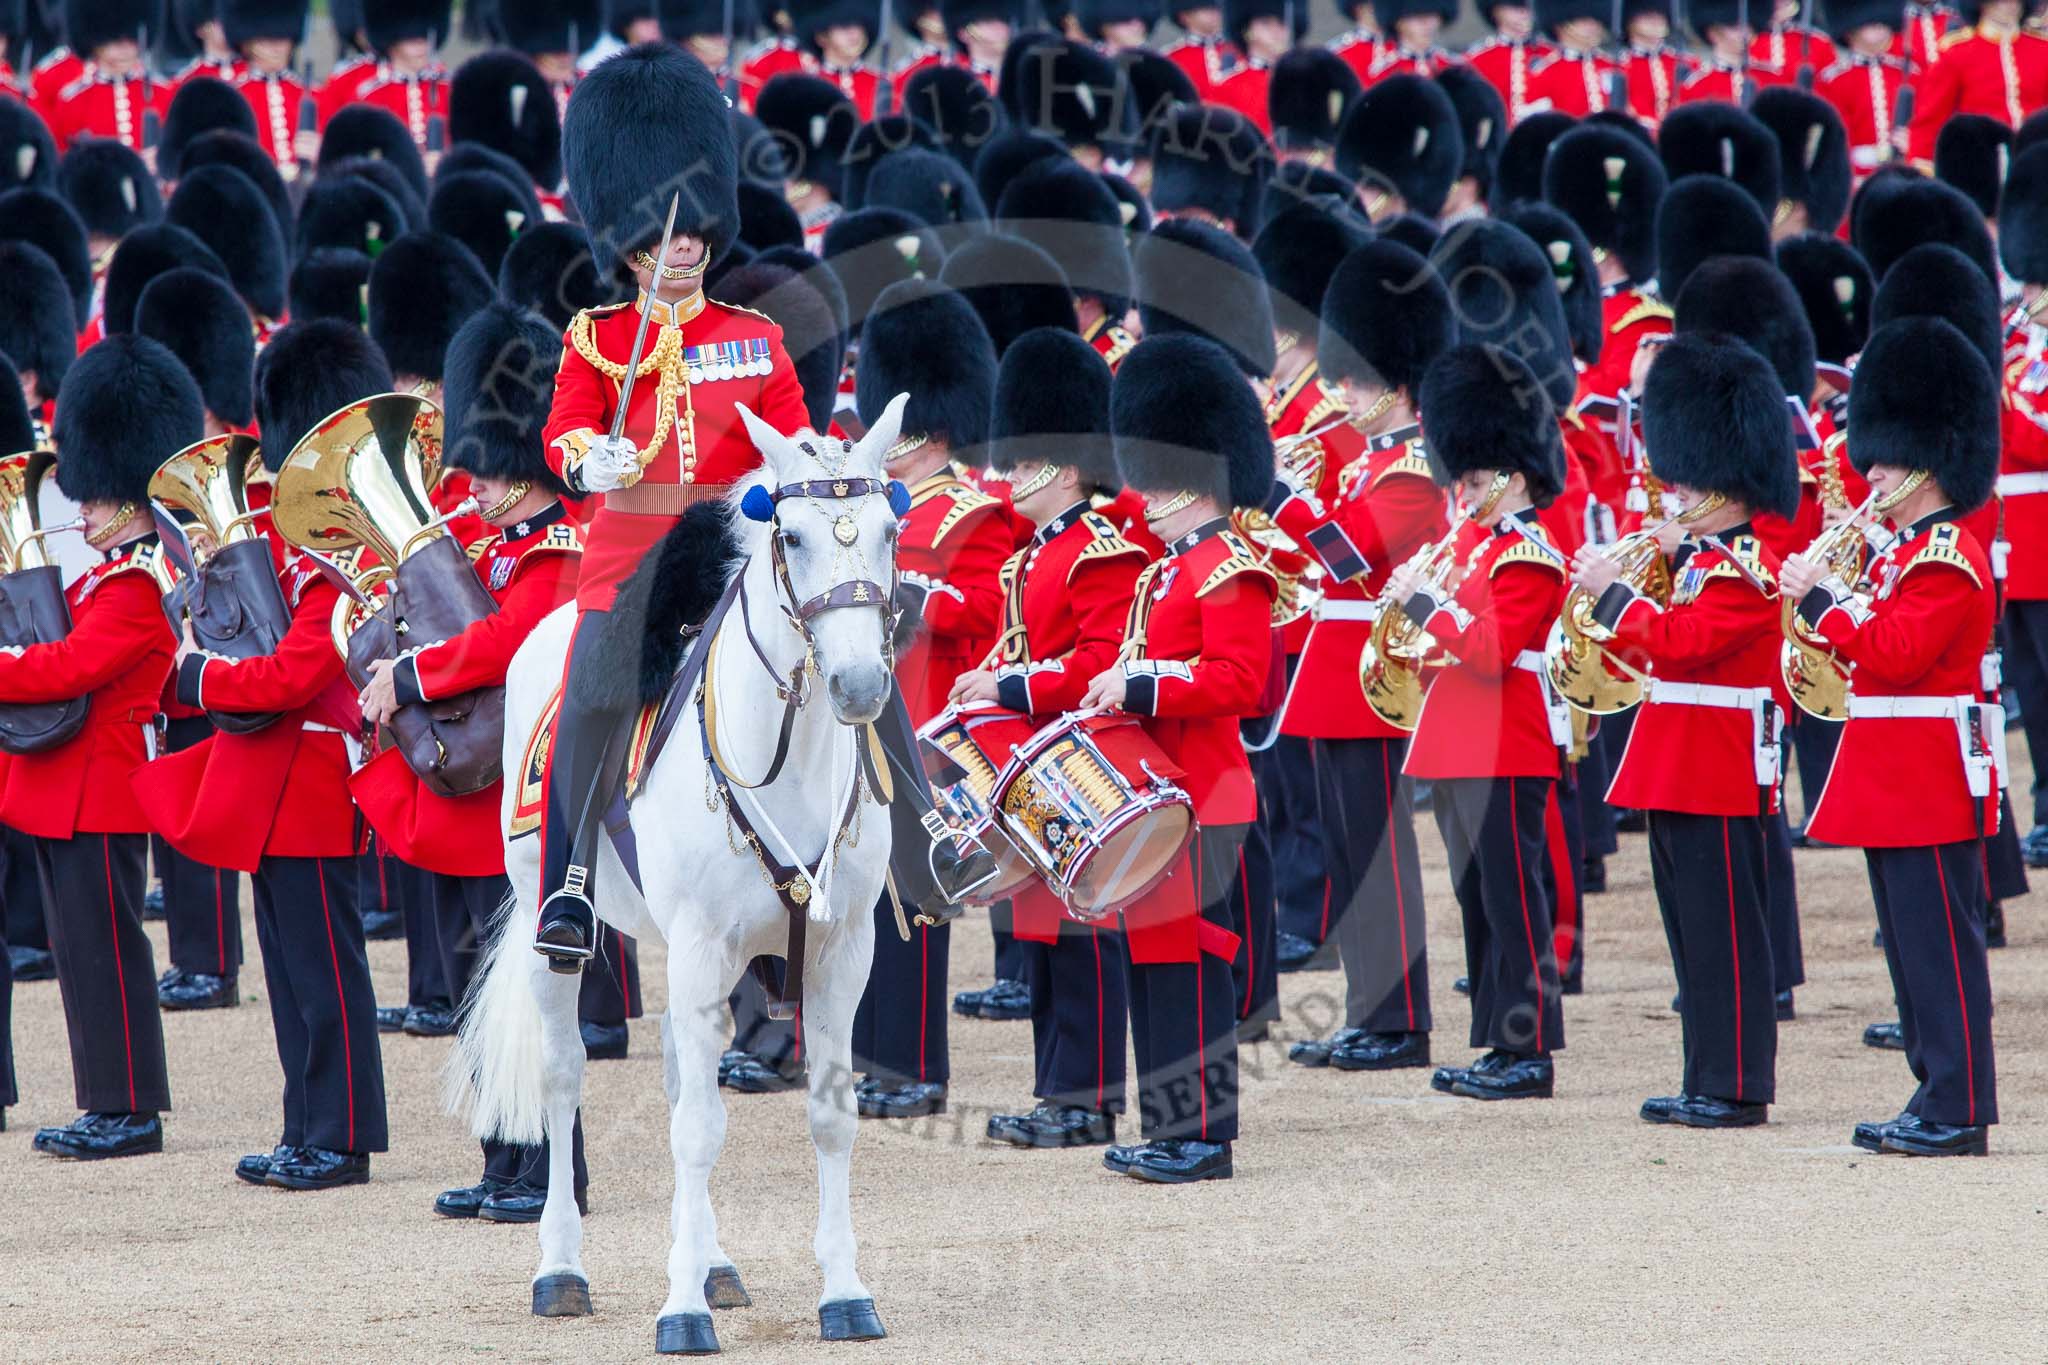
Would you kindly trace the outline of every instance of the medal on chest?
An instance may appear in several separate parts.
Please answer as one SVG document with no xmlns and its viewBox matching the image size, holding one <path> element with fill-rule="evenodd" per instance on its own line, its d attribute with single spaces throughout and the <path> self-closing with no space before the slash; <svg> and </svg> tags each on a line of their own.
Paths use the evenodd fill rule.
<svg viewBox="0 0 2048 1365">
<path fill-rule="evenodd" d="M 1891 595 L 1902 574 L 1902 567 L 1897 559 L 1887 559 L 1881 567 L 1881 580 L 1875 595 L 1875 600 L 1886 600 Z"/>
<path fill-rule="evenodd" d="M 1708 569 L 1688 567 L 1681 572 L 1672 592 L 1672 602 L 1676 605 L 1688 604 L 1696 600 L 1708 577 Z"/>
<path fill-rule="evenodd" d="M 1155 603 L 1163 600 L 1170 590 L 1172 584 L 1178 573 L 1180 565 L 1176 564 L 1170 564 L 1162 571 L 1152 592 L 1151 598 Z"/>
<path fill-rule="evenodd" d="M 488 586 L 494 592 L 501 591 L 509 584 L 517 565 L 518 557 L 499 554 L 493 557 L 488 578 Z"/>
</svg>

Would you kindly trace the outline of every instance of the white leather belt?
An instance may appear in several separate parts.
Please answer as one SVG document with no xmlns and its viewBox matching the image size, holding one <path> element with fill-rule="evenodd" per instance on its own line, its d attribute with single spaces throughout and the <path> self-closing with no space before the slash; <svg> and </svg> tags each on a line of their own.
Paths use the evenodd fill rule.
<svg viewBox="0 0 2048 1365">
<path fill-rule="evenodd" d="M 1512 663 L 1514 667 L 1542 675 L 1546 673 L 1545 655 L 1542 651 L 1526 649 L 1519 652 Z"/>
<path fill-rule="evenodd" d="M 1743 688 L 1721 685 L 1679 682 L 1653 679 L 1649 684 L 1648 701 L 1659 704 L 1671 704 L 1748 711 L 1770 696 L 1769 688 Z"/>
<path fill-rule="evenodd" d="M 1338 599 L 1324 598 L 1317 611 L 1318 618 L 1324 620 L 1376 622 L 1379 615 L 1379 602 L 1375 599 Z"/>
<path fill-rule="evenodd" d="M 1887 718 L 1954 719 L 1958 706 L 1973 702 L 1974 698 L 1963 696 L 1860 696 L 1852 693 L 1849 698 L 1849 719 Z"/>
<path fill-rule="evenodd" d="M 315 722 L 308 721 L 303 723 L 303 730 L 311 732 L 320 732 L 341 734 L 345 733 L 337 727 Z"/>
<path fill-rule="evenodd" d="M 1996 481 L 1996 492 L 2002 496 L 2011 496 L 2048 493 L 2048 471 L 2032 472 L 2000 475 Z"/>
</svg>

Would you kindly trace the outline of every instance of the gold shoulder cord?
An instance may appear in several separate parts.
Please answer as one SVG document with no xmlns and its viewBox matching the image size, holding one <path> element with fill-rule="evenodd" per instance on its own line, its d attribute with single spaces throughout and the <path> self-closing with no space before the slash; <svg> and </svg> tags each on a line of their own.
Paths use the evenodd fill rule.
<svg viewBox="0 0 2048 1365">
<path fill-rule="evenodd" d="M 1127 617 L 1124 640 L 1118 655 L 1120 661 L 1143 657 L 1152 604 L 1152 591 L 1160 572 L 1168 560 L 1162 559 L 1149 564 L 1137 580 L 1133 602 Z"/>
<path fill-rule="evenodd" d="M 693 404 L 688 381 L 680 328 L 664 325 L 654 347 L 635 372 L 636 379 L 657 375 L 656 415 L 654 431 L 648 445 L 637 452 L 638 461 L 644 469 L 662 449 L 674 421 L 679 396 L 683 405 L 685 427 L 682 437 L 682 483 L 693 483 L 695 461 Z M 604 357 L 596 348 L 592 331 L 592 316 L 587 312 L 578 314 L 571 324 L 570 341 L 577 351 L 592 367 L 617 383 L 624 383 L 627 366 Z"/>
</svg>

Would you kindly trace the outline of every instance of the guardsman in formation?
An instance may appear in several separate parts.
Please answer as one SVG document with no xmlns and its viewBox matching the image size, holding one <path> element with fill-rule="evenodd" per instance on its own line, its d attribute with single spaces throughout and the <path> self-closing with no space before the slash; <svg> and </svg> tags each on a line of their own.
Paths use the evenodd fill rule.
<svg viewBox="0 0 2048 1365">
<path fill-rule="evenodd" d="M 950 694 L 954 703 L 993 703 L 1043 723 L 1080 706 L 1092 680 L 1115 664 L 1136 583 L 1148 557 L 1091 504 L 1120 486 L 1109 435 L 1111 374 L 1093 348 L 1071 335 L 1040 328 L 1013 342 L 999 367 L 991 432 L 993 469 L 1008 480 L 1011 506 L 1037 527 L 1030 542 L 1010 556 L 999 572 L 1004 598 L 1000 635 L 983 668 L 960 676 Z M 1036 1106 L 1025 1114 L 993 1115 L 987 1123 L 990 1138 L 1019 1146 L 1051 1148 L 1110 1143 L 1125 1105 L 1127 970 L 1124 938 L 1112 927 L 1071 922 L 1050 890 L 1034 880 L 1013 896 L 1013 925 L 1030 992 Z"/>
<path fill-rule="evenodd" d="M 1391 575 L 1386 590 L 1398 610 L 1452 660 L 1427 692 L 1408 757 L 1408 774 L 1434 781 L 1433 809 L 1449 855 L 1452 883 L 1463 917 L 1472 1010 L 1471 1044 L 1486 1053 L 1471 1067 L 1439 1067 L 1431 1079 L 1435 1089 L 1478 1099 L 1548 1098 L 1554 1090 L 1552 1055 L 1565 1045 L 1559 976 L 1544 877 L 1547 808 L 1570 726 L 1549 694 L 1541 649 L 1563 603 L 1566 564 L 1536 519 L 1564 488 L 1564 457 L 1555 412 L 1532 370 L 1505 348 L 1467 344 L 1446 352 L 1425 375 L 1419 397 L 1426 451 L 1439 484 L 1456 487 L 1465 513 L 1456 534 L 1424 562 L 1410 560 Z"/>
<path fill-rule="evenodd" d="M 136 151 L 144 150 L 151 125 L 167 112 L 171 87 L 150 77 L 144 62 L 144 42 L 158 20 L 158 6 L 143 0 L 64 0 L 64 23 L 68 48 L 88 59 L 69 82 L 54 88 L 42 110 L 60 152 L 81 137 L 109 137 Z"/>
<path fill-rule="evenodd" d="M 1680 84 L 1690 65 L 1690 57 L 1670 42 L 1672 19 L 1670 0 L 1627 0 L 1623 13 L 1625 53 L 1624 61 L 1629 112 L 1653 132 L 1675 105 Z"/>
<path fill-rule="evenodd" d="M 1257 816 L 1256 795 L 1239 728 L 1241 719 L 1258 711 L 1273 658 L 1271 610 L 1278 586 L 1264 559 L 1230 528 L 1234 510 L 1261 506 L 1272 489 L 1274 462 L 1270 430 L 1237 358 L 1207 338 L 1184 333 L 1147 338 L 1132 352 L 1112 384 L 1111 423 L 1119 475 L 1146 500 L 1148 524 L 1167 549 L 1138 579 L 1117 663 L 1089 682 L 1082 707 L 1112 707 L 1142 718 L 1146 731 L 1182 772 L 1198 824 L 1182 865 L 1121 913 L 1130 957 L 1129 995 L 1143 1143 L 1108 1148 L 1104 1167 L 1152 1183 L 1177 1183 L 1230 1178 L 1239 1117 L 1238 1050 L 1231 964 L 1247 926 L 1236 908 L 1242 848 Z"/>
<path fill-rule="evenodd" d="M 1525 103 L 1515 117 L 1546 110 L 1578 117 L 1616 107 L 1623 67 L 1605 52 L 1613 6 L 1603 0 L 1539 0 L 1535 7 L 1538 26 L 1555 43 L 1555 50 L 1531 68 Z"/>
<path fill-rule="evenodd" d="M 1791 80 L 1791 73 L 1758 61 L 1749 50 L 1753 35 L 1768 25 L 1772 9 L 1771 0 L 1694 0 L 1687 8 L 1687 22 L 1705 49 L 1682 84 L 1677 97 L 1680 104 L 1714 101 L 1745 107 L 1759 89 Z"/>
<path fill-rule="evenodd" d="M 1464 60 L 1498 90 L 1511 120 L 1519 120 L 1529 103 L 1529 79 L 1536 65 L 1550 57 L 1554 49 L 1546 37 L 1536 33 L 1534 8 L 1517 0 L 1496 0 L 1481 7 L 1494 26 L 1494 33 L 1465 51 Z"/>
<path fill-rule="evenodd" d="M 304 0 L 221 0 L 220 15 L 226 40 L 241 54 L 242 68 L 232 81 L 254 112 L 258 142 L 287 181 L 298 178 L 302 166 L 310 167 L 317 155 L 317 130 L 306 106 L 313 94 L 292 71 L 294 49 L 306 31 L 308 7 Z"/>
<path fill-rule="evenodd" d="M 1645 1100 L 1640 1114 L 1648 1122 L 1721 1129 L 1761 1124 L 1774 1100 L 1777 1043 L 1766 824 L 1780 803 L 1780 616 L 1775 583 L 1777 559 L 1752 532 L 1751 518 L 1762 510 L 1788 516 L 1799 498 L 1799 472 L 1776 376 L 1761 356 L 1735 340 L 1682 334 L 1658 353 L 1645 382 L 1643 424 L 1653 470 L 1682 513 L 1651 531 L 1674 584 L 1666 604 L 1625 578 L 1618 560 L 1590 546 L 1576 556 L 1574 581 L 1595 596 L 1593 618 L 1613 636 L 1609 649 L 1651 677 L 1608 799 L 1617 805 L 1647 811 L 1652 874 L 1678 983 L 1683 1029 L 1683 1070 L 1678 1094 Z"/>
<path fill-rule="evenodd" d="M 1907 157 L 1923 170 L 1932 171 L 1936 142 L 1944 125 L 1955 113 L 1983 114 L 2016 129 L 2033 113 L 2048 104 L 2048 41 L 2021 26 L 2026 12 L 2021 0 L 1966 0 L 1958 9 L 1965 27 L 1955 29 L 1940 40 L 1938 52 L 1924 70 L 1915 69 L 1913 110 L 1907 136 Z"/>
<path fill-rule="evenodd" d="M 1900 154 L 1905 129 L 1899 125 L 1900 96 L 1912 77 L 1905 61 L 1893 52 L 1906 8 L 1899 0 L 1837 0 L 1825 10 L 1836 41 L 1837 60 L 1819 73 L 1812 90 L 1838 111 L 1848 137 L 1853 178 L 1859 183 Z"/>
<path fill-rule="evenodd" d="M 78 1121 L 37 1132 L 34 1147 L 59 1158 L 101 1159 L 161 1151 L 170 1094 L 151 946 L 141 923 L 148 827 L 127 779 L 147 756 L 175 643 L 161 604 L 169 579 L 148 511 L 148 485 L 157 463 L 200 437 L 204 413 L 197 388 L 171 351 L 147 339 L 124 335 L 95 346 L 70 370 L 58 409 L 55 436 L 66 452 L 55 473 L 61 490 L 80 504 L 86 539 L 100 560 L 65 593 L 73 625 L 63 640 L 0 651 L 0 706 L 89 700 L 81 729 L 59 745 L 8 757 L 0 773 L 0 819 L 31 837 L 69 1036 Z"/>
<path fill-rule="evenodd" d="M 435 140 L 445 134 L 449 86 L 448 73 L 437 56 L 439 45 L 451 35 L 451 0 L 363 0 L 365 32 L 379 59 L 376 77 L 358 90 L 353 101 L 381 108 L 398 118 L 425 159 L 427 172 L 432 173 L 442 149 Z"/>
</svg>

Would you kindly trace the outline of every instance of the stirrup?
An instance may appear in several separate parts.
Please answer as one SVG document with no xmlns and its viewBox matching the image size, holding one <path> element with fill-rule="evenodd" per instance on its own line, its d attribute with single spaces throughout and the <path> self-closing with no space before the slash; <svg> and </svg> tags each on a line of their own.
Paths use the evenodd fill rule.
<svg viewBox="0 0 2048 1365">
<path fill-rule="evenodd" d="M 582 889 L 585 883 L 585 870 L 572 865 L 564 887 L 548 896 L 540 906 L 540 923 L 533 946 L 535 951 L 547 959 L 551 970 L 565 974 L 575 974 L 581 971 L 584 963 L 595 956 L 596 920 L 594 906 Z M 581 929 L 583 943 L 574 943 L 549 940 L 546 936 L 550 929 L 559 926 Z M 551 918 L 548 912 L 558 902 L 568 902 L 567 913 Z"/>
<path fill-rule="evenodd" d="M 933 882 L 948 906 L 956 906 L 976 891 L 994 881 L 1000 874 L 1000 868 L 993 854 L 982 841 L 970 834 L 947 825 L 935 809 L 920 817 L 920 823 L 931 839 L 926 851 L 927 867 Z M 936 854 L 940 846 L 949 842 L 960 849 L 960 860 L 955 867 L 964 867 L 978 857 L 986 860 L 986 870 L 965 885 L 955 889 L 949 888 L 937 865 Z M 942 924 L 958 916 L 956 909 L 953 914 L 944 914 L 934 917 L 920 915 L 919 919 Z"/>
</svg>

